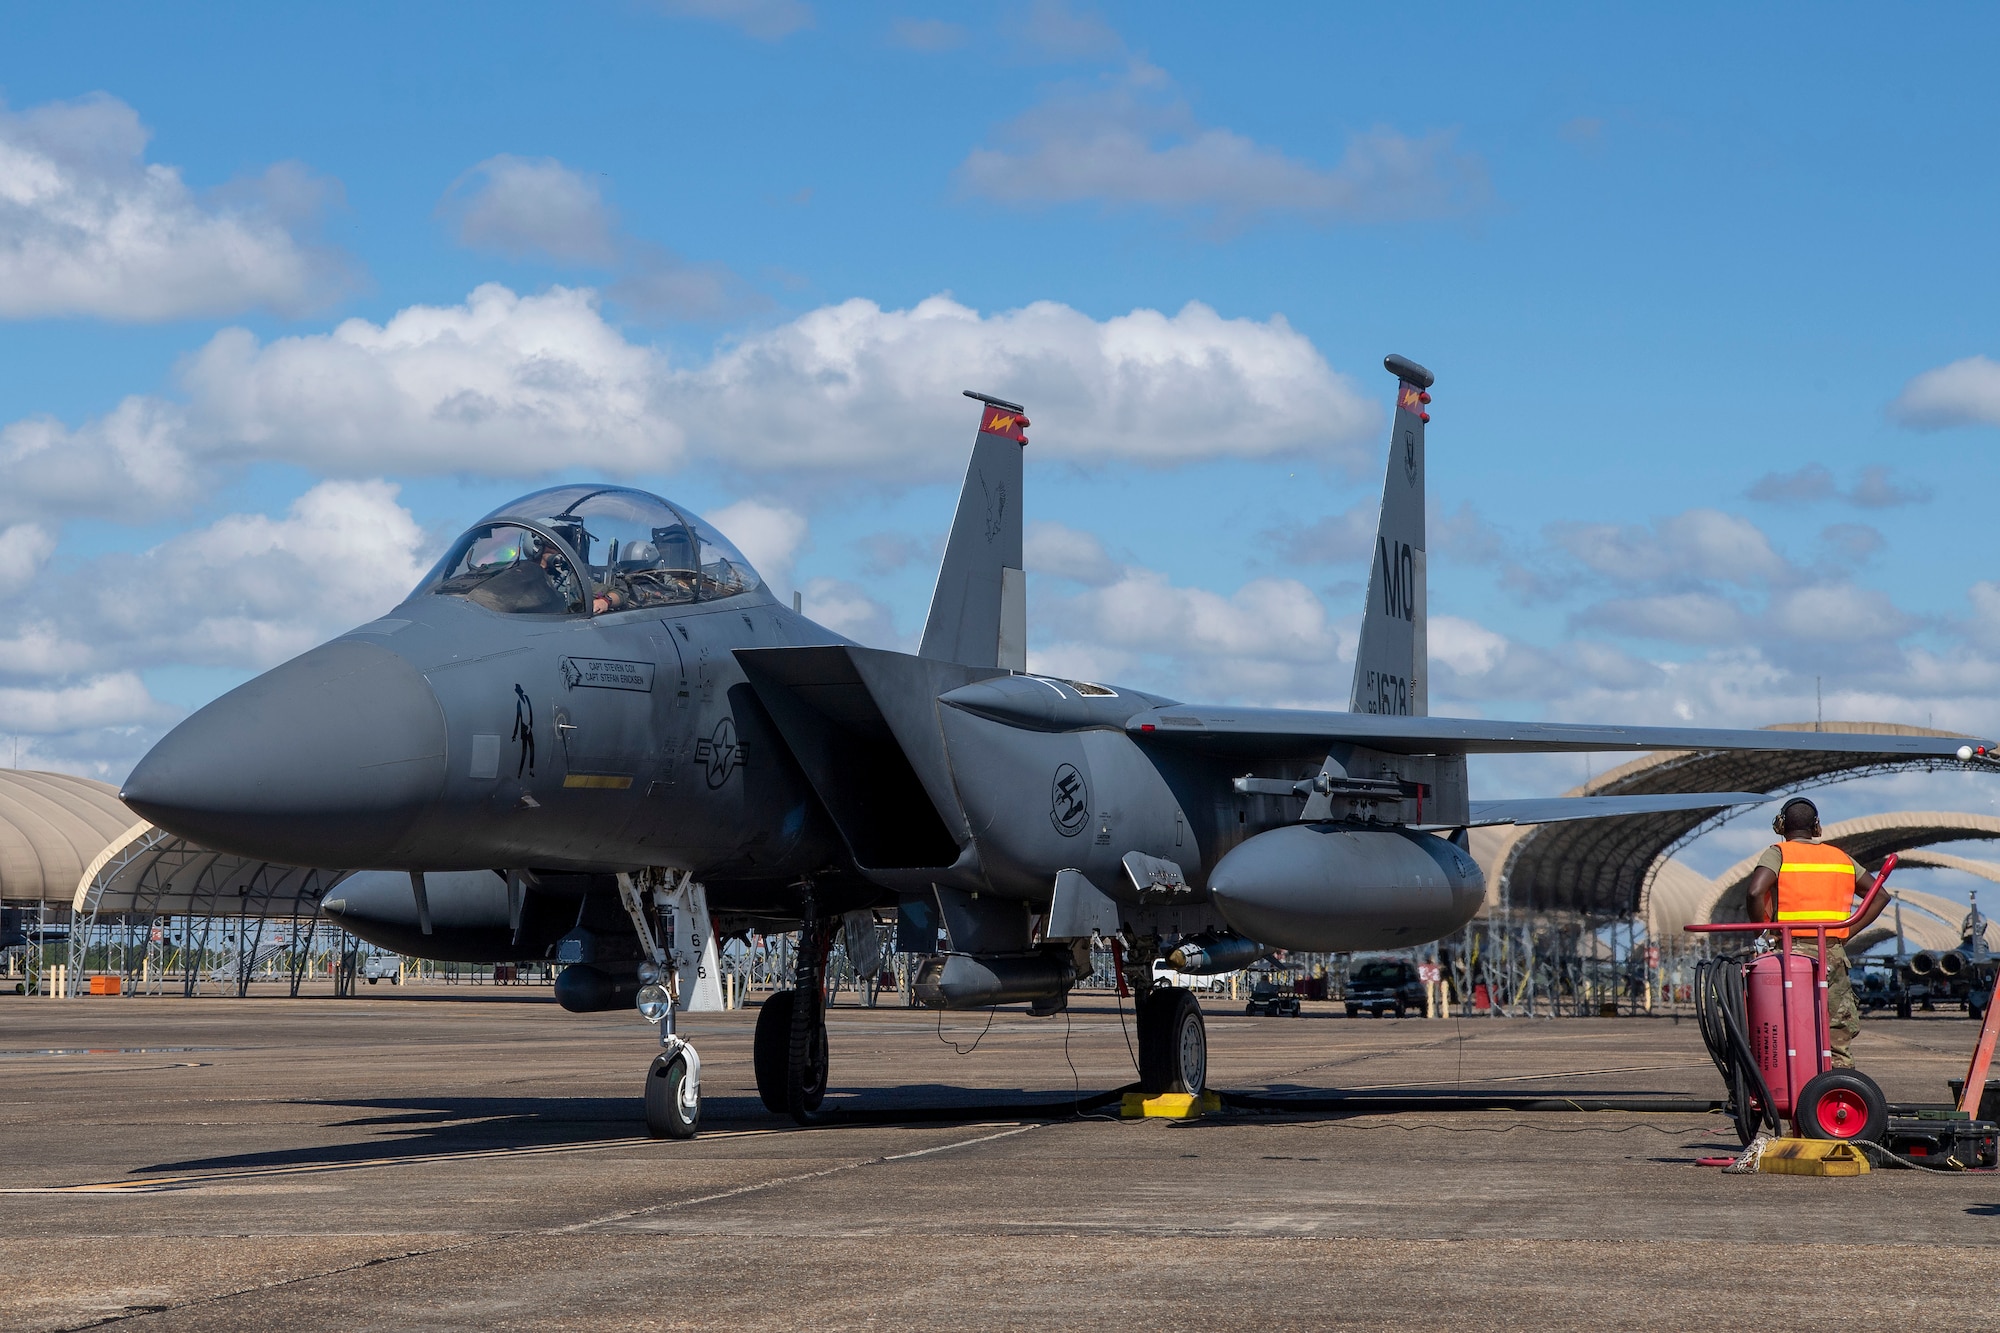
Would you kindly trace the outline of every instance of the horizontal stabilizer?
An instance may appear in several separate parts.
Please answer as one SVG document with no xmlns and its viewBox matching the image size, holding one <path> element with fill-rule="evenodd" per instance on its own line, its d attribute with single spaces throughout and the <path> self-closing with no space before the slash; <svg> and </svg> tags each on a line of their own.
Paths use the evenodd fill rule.
<svg viewBox="0 0 2000 1333">
<path fill-rule="evenodd" d="M 1745 792 L 1542 798 L 1470 802 L 1469 826 L 1548 824 L 1574 820 L 1696 810 L 1721 809 L 1734 806 L 1760 804 L 1772 798 L 1767 795 Z"/>
</svg>

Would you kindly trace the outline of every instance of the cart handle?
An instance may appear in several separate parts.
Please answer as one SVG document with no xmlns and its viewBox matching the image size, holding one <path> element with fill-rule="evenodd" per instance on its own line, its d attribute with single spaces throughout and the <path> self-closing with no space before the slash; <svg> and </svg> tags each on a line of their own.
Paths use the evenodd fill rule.
<svg viewBox="0 0 2000 1333">
<path fill-rule="evenodd" d="M 1887 879 L 1899 860 L 1898 854 L 1892 853 L 1887 857 L 1870 890 L 1851 916 L 1842 922 L 1820 923 L 1792 923 L 1762 922 L 1728 923 L 1691 923 L 1682 928 L 1689 933 L 1759 933 L 1776 929 L 1782 930 L 1788 935 L 1801 932 L 1822 932 L 1839 929 L 1851 930 L 1868 911 L 1883 892 Z"/>
</svg>

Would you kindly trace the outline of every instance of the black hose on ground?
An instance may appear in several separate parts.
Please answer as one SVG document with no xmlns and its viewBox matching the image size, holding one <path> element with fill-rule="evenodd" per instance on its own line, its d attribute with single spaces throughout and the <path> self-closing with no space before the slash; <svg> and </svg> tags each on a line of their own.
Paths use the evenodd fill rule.
<svg viewBox="0 0 2000 1333">
<path fill-rule="evenodd" d="M 1725 957 L 1701 960 L 1695 969 L 1694 996 L 1697 1018 L 1704 1042 L 1724 1081 L 1729 1099 L 1728 1109 L 1747 1142 L 1750 1109 L 1742 1105 L 1743 1098 L 1753 1095 L 1764 1125 L 1774 1136 L 1782 1133 L 1771 1095 L 1748 1043 L 1742 965 L 1737 959 Z"/>
</svg>

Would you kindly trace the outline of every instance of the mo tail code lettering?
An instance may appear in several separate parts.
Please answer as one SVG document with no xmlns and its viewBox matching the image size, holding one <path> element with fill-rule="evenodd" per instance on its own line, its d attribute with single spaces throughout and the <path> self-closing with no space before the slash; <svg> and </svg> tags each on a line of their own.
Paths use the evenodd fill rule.
<svg viewBox="0 0 2000 1333">
<path fill-rule="evenodd" d="M 1378 535 L 1378 557 L 1384 614 L 1413 622 L 1417 590 L 1414 571 L 1413 549 L 1408 543 L 1390 543 Z"/>
</svg>

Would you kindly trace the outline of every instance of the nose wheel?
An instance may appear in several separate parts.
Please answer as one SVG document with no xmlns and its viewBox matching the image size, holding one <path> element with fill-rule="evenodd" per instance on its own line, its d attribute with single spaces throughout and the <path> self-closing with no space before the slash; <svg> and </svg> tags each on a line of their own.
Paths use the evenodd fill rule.
<svg viewBox="0 0 2000 1333">
<path fill-rule="evenodd" d="M 644 1110 L 648 1132 L 653 1138 L 691 1139 L 698 1130 L 701 1113 L 699 1077 L 699 1058 L 691 1045 L 674 1036 L 670 1046 L 655 1057 L 646 1077 L 644 1096 Z"/>
</svg>

